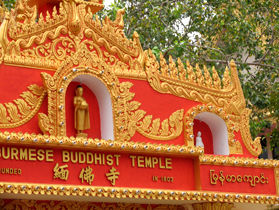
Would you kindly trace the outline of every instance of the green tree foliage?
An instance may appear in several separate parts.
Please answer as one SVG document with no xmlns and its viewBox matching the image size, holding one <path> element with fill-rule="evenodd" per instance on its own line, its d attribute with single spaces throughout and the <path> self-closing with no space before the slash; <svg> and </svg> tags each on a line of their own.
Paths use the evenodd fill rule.
<svg viewBox="0 0 279 210">
<path fill-rule="evenodd" d="M 214 65 L 222 72 L 231 59 L 235 60 L 238 66 L 241 82 L 248 105 L 253 111 L 251 119 L 251 132 L 254 138 L 265 129 L 269 127 L 279 119 L 279 7 L 279 0 L 235 0 L 185 0 L 181 1 L 173 0 L 115 0 L 111 6 L 104 11 L 100 11 L 101 15 L 108 15 L 113 19 L 118 9 L 125 8 L 125 33 L 130 38 L 134 30 L 138 32 L 144 49 L 151 49 L 158 56 L 161 50 L 166 58 L 170 55 L 175 58 L 180 57 L 184 62 L 187 58 L 192 64 L 197 63 L 209 65 Z M 274 132 L 272 138 L 272 145 L 279 145 L 278 125 Z"/>
<path fill-rule="evenodd" d="M 5 7 L 10 10 L 11 8 L 15 8 L 14 7 L 16 0 L 5 0 L 1 1 L 4 2 Z"/>
</svg>

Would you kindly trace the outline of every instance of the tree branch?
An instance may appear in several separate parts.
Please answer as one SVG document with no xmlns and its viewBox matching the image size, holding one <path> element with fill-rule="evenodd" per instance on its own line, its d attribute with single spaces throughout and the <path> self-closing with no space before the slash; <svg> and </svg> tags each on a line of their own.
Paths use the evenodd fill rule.
<svg viewBox="0 0 279 210">
<path fill-rule="evenodd" d="M 236 64 L 244 65 L 243 64 L 254 66 L 259 66 L 266 67 L 274 69 L 277 67 L 271 65 L 259 63 L 247 62 L 248 63 L 243 62 L 239 62 L 235 61 Z M 218 63 L 216 62 L 220 63 L 229 64 L 229 62 L 225 60 L 221 60 L 209 59 L 204 60 L 207 62 L 213 62 Z"/>
</svg>

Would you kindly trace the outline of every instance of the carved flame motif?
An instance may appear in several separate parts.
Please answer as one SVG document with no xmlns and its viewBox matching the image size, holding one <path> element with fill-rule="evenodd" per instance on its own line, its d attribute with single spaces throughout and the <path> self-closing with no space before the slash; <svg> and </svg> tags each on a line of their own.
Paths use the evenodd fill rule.
<svg viewBox="0 0 279 210">
<path fill-rule="evenodd" d="M 20 94 L 21 98 L 14 100 L 13 101 L 8 103 L 0 104 L 0 128 L 10 128 L 17 127 L 27 122 L 36 114 L 40 107 L 44 98 L 46 92 L 43 88 L 36 85 L 30 85 L 28 88 L 29 91 L 26 91 Z"/>
</svg>

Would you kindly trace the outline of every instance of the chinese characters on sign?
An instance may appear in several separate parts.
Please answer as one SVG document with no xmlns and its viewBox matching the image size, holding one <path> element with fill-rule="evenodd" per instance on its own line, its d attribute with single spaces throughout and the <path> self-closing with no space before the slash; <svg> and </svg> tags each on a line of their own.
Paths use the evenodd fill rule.
<svg viewBox="0 0 279 210">
<path fill-rule="evenodd" d="M 86 166 L 88 167 L 82 169 L 80 174 L 79 177 L 81 180 L 83 184 L 84 181 L 87 182 L 90 186 L 93 181 L 94 179 L 94 174 L 92 174 L 93 170 L 90 166 Z"/>
<path fill-rule="evenodd" d="M 114 187 L 116 179 L 118 179 L 118 177 L 120 174 L 120 172 L 117 172 L 115 168 L 113 166 L 109 171 L 109 173 L 106 173 L 107 178 L 111 183 Z"/>
<path fill-rule="evenodd" d="M 58 162 L 53 169 L 54 173 L 54 179 L 56 179 L 67 180 L 69 175 L 69 170 L 67 169 L 68 165 L 65 165 L 59 166 Z"/>
<path fill-rule="evenodd" d="M 53 169 L 54 175 L 54 179 L 68 180 L 69 174 L 68 165 L 64 165 L 60 166 L 59 165 L 57 162 L 55 166 Z M 93 172 L 93 169 L 89 166 L 85 167 L 87 168 L 82 168 L 82 169 L 79 175 L 79 178 L 83 184 L 85 182 L 87 183 L 90 185 L 91 185 L 93 181 L 95 176 Z M 109 171 L 109 172 L 105 174 L 107 178 L 107 180 L 111 182 L 111 186 L 112 184 L 114 186 L 117 179 L 119 178 L 120 172 L 118 172 L 113 166 Z"/>
</svg>

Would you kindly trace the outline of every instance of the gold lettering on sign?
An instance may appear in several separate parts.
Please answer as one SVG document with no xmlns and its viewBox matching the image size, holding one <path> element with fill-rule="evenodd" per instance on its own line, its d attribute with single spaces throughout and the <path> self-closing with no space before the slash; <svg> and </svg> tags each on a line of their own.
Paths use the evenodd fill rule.
<svg viewBox="0 0 279 210">
<path fill-rule="evenodd" d="M 6 147 L 2 146 L 4 147 L 0 147 L 0 161 L 2 157 L 2 159 L 6 160 L 10 159 L 11 160 L 15 160 L 34 161 L 41 161 L 52 162 L 54 161 L 53 156 L 53 150 L 48 149 L 44 149 L 26 148 Z"/>
<path fill-rule="evenodd" d="M 107 179 L 112 183 L 110 184 L 114 186 L 115 184 L 116 178 L 117 180 L 120 174 L 120 172 L 118 172 L 113 166 L 109 171 L 109 173 L 106 173 Z"/>
<path fill-rule="evenodd" d="M 162 182 L 169 183 L 173 183 L 174 182 L 174 178 L 173 177 L 163 176 L 159 176 L 159 177 L 154 175 L 153 177 L 152 175 L 152 181 L 155 182 L 161 181 Z"/>
<path fill-rule="evenodd" d="M 90 186 L 94 179 L 93 169 L 89 166 L 86 166 L 88 167 L 82 169 L 80 173 L 79 177 L 81 180 L 83 184 L 84 181 L 87 182 Z"/>
<path fill-rule="evenodd" d="M 219 173 L 212 169 L 210 169 L 210 183 L 213 185 L 217 185 L 215 184 L 219 183 L 223 186 L 226 183 L 243 183 L 241 182 L 248 183 L 251 187 L 255 187 L 257 183 L 258 184 L 268 184 L 268 178 L 264 176 L 264 173 L 261 173 L 260 176 L 252 175 L 245 175 L 223 174 L 225 173 L 221 170 Z"/>
<path fill-rule="evenodd" d="M 155 168 L 157 167 L 161 169 L 172 169 L 172 160 L 171 158 L 159 157 L 138 156 L 135 155 L 131 155 L 129 156 L 131 160 L 132 167 L 145 168 Z"/>
<path fill-rule="evenodd" d="M 22 174 L 22 170 L 19 168 L 0 168 L 0 170 L 1 174 L 14 175 L 21 175 Z"/>
<path fill-rule="evenodd" d="M 111 166 L 113 165 L 117 166 L 119 165 L 119 161 L 120 155 L 116 154 L 107 154 L 101 153 L 83 152 L 71 151 L 63 150 L 62 153 L 62 162 L 65 163 L 71 162 L 72 163 L 77 163 L 81 164 L 86 163 L 86 164 L 105 165 Z"/>
<path fill-rule="evenodd" d="M 68 165 L 64 165 L 60 166 L 59 165 L 57 162 L 53 170 L 54 172 L 54 179 L 68 180 L 69 170 L 67 169 Z"/>
</svg>

